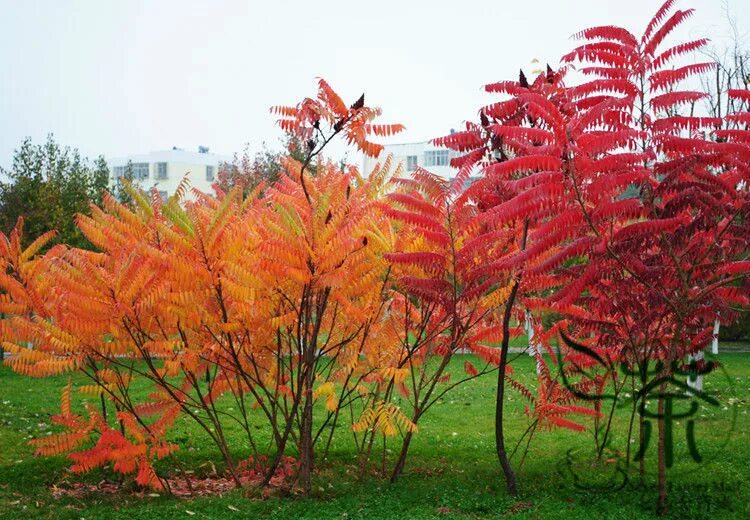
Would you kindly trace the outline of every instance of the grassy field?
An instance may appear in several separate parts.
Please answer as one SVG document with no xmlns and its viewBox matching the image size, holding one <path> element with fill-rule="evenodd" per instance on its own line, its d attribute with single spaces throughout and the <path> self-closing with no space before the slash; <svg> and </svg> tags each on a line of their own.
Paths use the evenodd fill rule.
<svg viewBox="0 0 750 520">
<path fill-rule="evenodd" d="M 652 518 L 655 500 L 653 470 L 643 485 L 634 473 L 619 491 L 608 490 L 597 483 L 623 482 L 613 463 L 600 470 L 584 462 L 593 445 L 591 434 L 565 431 L 537 432 L 518 474 L 522 493 L 516 500 L 506 495 L 494 452 L 494 375 L 482 377 L 452 391 L 422 419 L 403 478 L 392 486 L 374 468 L 361 479 L 356 476 L 356 460 L 351 434 L 341 427 L 328 460 L 319 461 L 312 498 L 249 499 L 237 490 L 220 497 L 181 499 L 164 496 L 137 497 L 128 487 L 117 494 L 54 498 L 52 490 L 81 478 L 67 473 L 65 457 L 35 458 L 27 442 L 50 431 L 49 416 L 58 410 L 59 393 L 67 378 L 27 379 L 0 367 L 0 518 L 130 518 L 383 518 Z M 719 356 L 726 373 L 711 374 L 706 387 L 720 398 L 721 406 L 702 408 L 696 417 L 696 436 L 703 461 L 700 465 L 690 459 L 686 446 L 683 424 L 675 424 L 675 466 L 670 470 L 672 515 L 677 518 L 750 518 L 750 456 L 748 402 L 750 391 L 750 354 L 728 353 Z M 198 474 L 212 470 L 207 460 L 220 460 L 209 440 L 185 419 L 171 432 L 171 439 L 182 445 L 177 460 Z M 509 399 L 508 428 L 511 446 L 529 425 L 520 395 L 511 392 Z M 514 363 L 518 378 L 530 381 L 534 377 L 532 360 L 523 354 Z M 624 412 L 617 416 L 615 444 L 623 446 L 627 416 Z M 386 446 L 387 465 L 392 465 L 398 445 Z M 93 484 L 108 476 L 100 471 L 84 477 Z M 451 368 L 457 376 L 462 370 L 463 359 L 460 355 Z M 241 455 L 243 442 L 239 431 L 232 432 Z M 171 472 L 171 462 L 160 467 L 161 472 Z M 647 453 L 653 469 L 654 448 Z M 521 459 L 518 454 L 512 461 L 517 468 Z"/>
</svg>

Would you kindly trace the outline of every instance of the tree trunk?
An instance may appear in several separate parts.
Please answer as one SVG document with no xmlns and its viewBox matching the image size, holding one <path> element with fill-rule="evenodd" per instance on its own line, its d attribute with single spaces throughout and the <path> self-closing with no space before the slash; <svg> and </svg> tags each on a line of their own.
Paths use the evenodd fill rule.
<svg viewBox="0 0 750 520">
<path fill-rule="evenodd" d="M 313 412 L 312 381 L 306 389 L 305 402 L 302 414 L 302 422 L 300 432 L 300 477 L 303 493 L 306 497 L 310 494 L 312 486 L 311 482 L 313 467 L 313 443 L 312 439 L 313 421 Z"/>
<path fill-rule="evenodd" d="M 363 438 L 362 448 L 359 453 L 358 460 L 359 474 L 358 472 L 359 479 L 363 478 L 366 472 L 369 461 L 376 436 L 376 430 L 371 430 L 366 432 Z M 369 442 L 367 436 L 369 433 Z"/>
<path fill-rule="evenodd" d="M 276 454 L 272 462 L 266 471 L 266 475 L 260 487 L 264 487 L 268 485 L 280 464 L 285 452 L 286 445 L 290 434 L 294 424 L 294 419 L 298 406 L 299 401 L 295 400 L 289 419 L 286 421 L 285 430 L 280 439 L 277 439 L 277 445 Z"/>
<path fill-rule="evenodd" d="M 241 489 L 243 486 L 238 474 L 237 467 L 227 445 L 225 441 L 222 441 L 220 449 L 227 465 L 227 468 L 235 484 L 236 488 Z"/>
<path fill-rule="evenodd" d="M 510 333 L 509 326 L 514 302 L 518 289 L 519 283 L 517 280 L 514 284 L 505 307 L 503 319 L 503 336 L 501 348 L 501 356 L 498 371 L 496 397 L 495 430 L 496 452 L 506 480 L 506 484 L 508 492 L 512 497 L 518 495 L 516 476 L 510 463 L 505 445 L 504 432 L 504 423 L 503 419 L 504 407 L 505 371 L 507 364 L 507 356 L 509 347 Z"/>
<path fill-rule="evenodd" d="M 643 413 L 639 413 L 639 451 L 644 448 L 646 442 L 645 427 L 645 419 Z M 640 459 L 639 464 L 639 472 L 640 482 L 644 484 L 645 474 L 645 452 Z"/>
<path fill-rule="evenodd" d="M 667 492 L 666 483 L 666 465 L 667 467 L 666 453 L 667 445 L 666 440 L 665 407 L 665 400 L 661 396 L 658 401 L 658 495 L 657 514 L 663 516 L 668 514 Z"/>
<path fill-rule="evenodd" d="M 393 483 L 397 480 L 403 471 L 413 433 L 409 430 L 405 435 L 399 457 L 390 478 L 390 482 Z"/>
<path fill-rule="evenodd" d="M 506 484 L 508 492 L 512 497 L 518 494 L 516 477 L 511 465 L 506 451 L 503 427 L 504 380 L 504 375 L 502 369 L 498 374 L 495 428 L 496 452 L 506 480 Z"/>
</svg>

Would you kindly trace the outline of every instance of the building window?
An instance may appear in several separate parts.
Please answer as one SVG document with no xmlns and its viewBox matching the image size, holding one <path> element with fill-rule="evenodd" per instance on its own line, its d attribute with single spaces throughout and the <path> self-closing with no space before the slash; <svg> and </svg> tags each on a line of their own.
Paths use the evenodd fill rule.
<svg viewBox="0 0 750 520">
<path fill-rule="evenodd" d="M 155 163 L 156 177 L 156 179 L 161 180 L 167 179 L 167 163 L 165 162 L 158 162 L 160 163 Z"/>
<path fill-rule="evenodd" d="M 206 181 L 213 182 L 214 180 L 214 166 L 210 165 L 206 165 Z"/>
<path fill-rule="evenodd" d="M 119 166 L 113 167 L 113 175 L 115 179 L 126 178 L 137 180 L 149 179 L 149 163 L 129 163 L 125 166 Z"/>
<path fill-rule="evenodd" d="M 411 155 L 406 157 L 406 169 L 410 172 L 416 170 L 417 166 L 417 156 L 415 155 Z"/>
<path fill-rule="evenodd" d="M 159 195 L 164 203 L 165 202 L 166 202 L 168 198 L 168 196 L 167 191 L 158 191 Z"/>
<path fill-rule="evenodd" d="M 425 166 L 429 167 L 434 166 L 446 166 L 449 164 L 450 154 L 450 150 L 430 150 L 424 152 Z"/>
<path fill-rule="evenodd" d="M 142 180 L 149 178 L 149 163 L 133 163 L 131 164 L 133 175 L 133 179 Z"/>
</svg>

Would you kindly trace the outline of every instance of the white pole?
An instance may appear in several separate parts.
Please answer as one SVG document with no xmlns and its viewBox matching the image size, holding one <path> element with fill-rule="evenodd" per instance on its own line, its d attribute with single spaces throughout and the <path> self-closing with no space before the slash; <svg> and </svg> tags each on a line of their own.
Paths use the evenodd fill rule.
<svg viewBox="0 0 750 520">
<path fill-rule="evenodd" d="M 541 371 L 541 363 L 539 357 L 540 351 L 538 342 L 534 340 L 534 329 L 532 315 L 530 310 L 526 309 L 525 314 L 525 326 L 528 338 L 528 346 L 527 350 L 529 355 L 537 358 L 536 369 L 538 375 Z"/>
<path fill-rule="evenodd" d="M 720 321 L 718 317 L 715 320 L 712 334 L 711 353 L 714 354 L 718 354 L 718 343 L 720 327 Z M 696 375 L 693 381 L 690 376 L 687 382 L 689 387 L 698 391 L 703 391 L 703 376 L 701 373 L 700 375 Z M 701 351 L 689 356 L 689 361 L 693 361 L 700 362 L 705 358 L 704 351 Z"/>
<path fill-rule="evenodd" d="M 689 376 L 687 383 L 689 387 L 697 391 L 701 392 L 703 389 L 703 374 L 699 374 L 694 376 Z M 704 359 L 704 351 L 700 351 L 695 354 L 689 356 L 689 360 L 699 362 Z M 693 381 L 692 377 L 696 377 Z"/>
<path fill-rule="evenodd" d="M 719 354 L 718 346 L 719 340 L 720 322 L 718 316 L 714 323 L 714 327 L 713 332 L 712 339 L 711 354 Z"/>
<path fill-rule="evenodd" d="M 525 328 L 527 333 L 528 339 L 528 346 L 527 351 L 530 356 L 535 356 L 534 341 L 534 333 L 531 313 L 530 310 L 526 309 L 525 314 Z"/>
</svg>

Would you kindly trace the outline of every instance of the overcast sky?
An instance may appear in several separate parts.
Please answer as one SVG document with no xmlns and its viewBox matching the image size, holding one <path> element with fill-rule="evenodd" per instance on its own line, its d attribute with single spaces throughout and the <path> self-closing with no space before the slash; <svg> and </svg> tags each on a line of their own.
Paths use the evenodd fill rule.
<svg viewBox="0 0 750 520">
<path fill-rule="evenodd" d="M 423 140 L 441 135 L 473 115 L 487 99 L 480 89 L 486 82 L 515 77 L 520 66 L 530 69 L 532 58 L 553 64 L 572 46 L 571 34 L 590 25 L 619 24 L 639 34 L 662 1 L 646 0 L 479 0 L 273 1 L 129 1 L 0 0 L 0 165 L 8 167 L 14 150 L 26 135 L 38 142 L 52 131 L 59 142 L 79 148 L 84 155 L 120 156 L 179 146 L 191 150 L 202 144 L 219 153 L 232 154 L 248 142 L 256 149 L 263 140 L 275 145 L 280 135 L 267 108 L 274 104 L 291 104 L 315 91 L 315 77 L 323 77 L 351 103 L 364 91 L 369 104 L 384 108 L 383 122 L 402 122 L 408 129 L 397 141 Z M 729 26 L 720 0 L 681 0 L 679 8 L 696 7 L 696 16 L 686 24 L 683 36 L 710 36 L 717 46 L 725 44 Z M 727 0 L 727 6 L 743 31 L 750 31 L 750 0 Z"/>
</svg>

